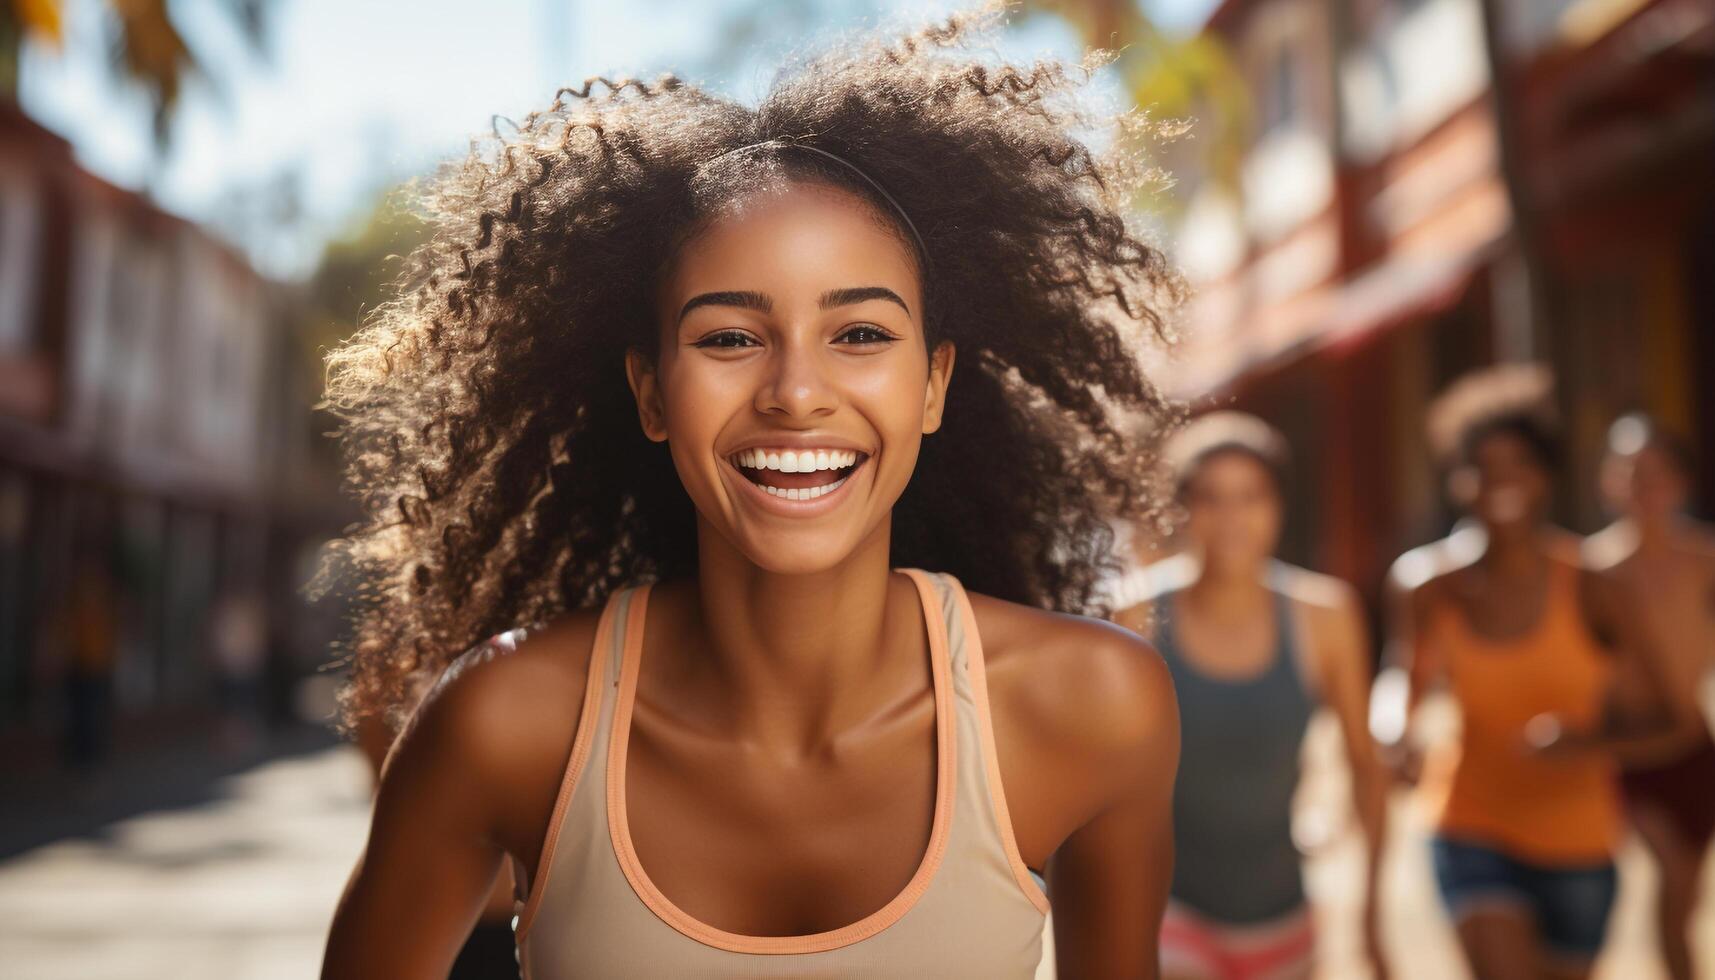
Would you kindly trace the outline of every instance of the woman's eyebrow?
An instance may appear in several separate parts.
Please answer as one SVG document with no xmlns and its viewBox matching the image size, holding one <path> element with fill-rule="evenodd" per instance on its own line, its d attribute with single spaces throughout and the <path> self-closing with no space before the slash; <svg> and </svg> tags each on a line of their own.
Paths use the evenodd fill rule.
<svg viewBox="0 0 1715 980">
<path fill-rule="evenodd" d="M 877 286 L 839 288 L 826 292 L 818 300 L 819 308 L 826 310 L 841 306 L 852 305 L 872 300 L 883 300 L 893 302 L 910 314 L 910 309 L 903 299 L 895 292 L 887 287 Z"/>
<path fill-rule="evenodd" d="M 752 310 L 763 313 L 769 313 L 772 309 L 772 301 L 767 295 L 756 291 L 742 290 L 740 291 L 719 291 L 703 293 L 693 297 L 684 304 L 678 317 L 680 323 L 693 310 L 702 306 L 729 306 Z"/>
</svg>

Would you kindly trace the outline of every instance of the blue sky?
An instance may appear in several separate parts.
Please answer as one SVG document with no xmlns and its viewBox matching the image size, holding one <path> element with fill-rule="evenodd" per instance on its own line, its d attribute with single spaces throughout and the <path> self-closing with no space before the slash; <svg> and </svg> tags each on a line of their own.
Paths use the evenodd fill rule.
<svg viewBox="0 0 1715 980">
<path fill-rule="evenodd" d="M 955 3 L 889 0 L 827 0 L 799 5 L 828 12 L 809 27 L 788 16 L 763 18 L 761 43 L 739 57 L 713 57 L 719 31 L 747 10 L 768 9 L 762 0 L 638 0 L 616 3 L 579 0 L 276 0 L 270 12 L 270 48 L 264 59 L 251 58 L 215 0 L 173 0 L 173 14 L 217 84 L 196 83 L 185 93 L 167 156 L 154 158 L 144 99 L 111 81 L 99 30 L 104 0 L 69 0 L 65 45 L 58 51 L 32 45 L 22 64 L 21 100 L 27 113 L 71 141 L 85 167 L 122 186 L 146 190 L 167 209 L 216 226 L 248 250 L 263 269 L 281 277 L 301 274 L 312 265 L 321 243 L 350 223 L 381 186 L 425 170 L 462 150 L 471 134 L 486 130 L 493 114 L 515 117 L 546 104 L 556 86 L 597 73 L 648 75 L 672 69 L 745 99 L 761 91 L 782 52 L 878 19 L 922 19 Z M 1005 37 L 1006 53 L 1077 55 L 1077 43 L 1068 28 L 1041 18 Z M 1164 24 L 1188 30 L 1204 17 L 1213 0 L 1147 0 L 1146 5 Z M 299 217 L 286 224 L 257 213 L 267 188 L 285 181 L 298 187 Z"/>
</svg>

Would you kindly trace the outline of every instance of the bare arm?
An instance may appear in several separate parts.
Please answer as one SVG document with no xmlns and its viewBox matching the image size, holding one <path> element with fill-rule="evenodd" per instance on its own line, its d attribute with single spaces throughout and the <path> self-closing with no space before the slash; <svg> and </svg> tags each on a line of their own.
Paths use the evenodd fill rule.
<svg viewBox="0 0 1715 980">
<path fill-rule="evenodd" d="M 1127 637 L 1117 643 L 1102 674 L 1103 703 L 1089 705 L 1091 718 L 1102 719 L 1105 764 L 1112 775 L 1109 794 L 1088 818 L 1055 851 L 1048 864 L 1048 885 L 1053 906 L 1058 975 L 1066 980 L 1085 978 L 1155 978 L 1159 971 L 1158 930 L 1165 910 L 1173 860 L 1172 793 L 1179 756 L 1179 720 L 1170 678 L 1158 655 L 1143 642 Z"/>
<path fill-rule="evenodd" d="M 582 623 L 569 626 L 561 636 L 586 653 L 582 659 L 556 658 L 529 644 L 508 655 L 484 647 L 461 659 L 420 705 L 383 765 L 369 837 L 337 908 L 322 967 L 325 979 L 445 976 L 491 894 L 509 851 L 531 866 L 537 856 L 530 850 L 542 839 L 580 711 L 589 629 Z"/>
<path fill-rule="evenodd" d="M 1596 724 L 1583 729 L 1565 732 L 1559 739 L 1571 747 L 1586 746 L 1607 750 L 1622 764 L 1649 764 L 1682 745 L 1687 733 L 1703 722 L 1693 699 L 1676 696 L 1657 641 L 1649 629 L 1635 596 L 1616 577 L 1584 570 L 1580 579 L 1580 596 L 1584 614 L 1594 630 L 1614 649 L 1616 670 Z"/>
<path fill-rule="evenodd" d="M 502 788 L 491 781 L 477 733 L 481 718 L 460 691 L 425 702 L 383 769 L 368 841 L 339 904 L 329 936 L 323 970 L 324 979 L 445 976 L 490 892 L 504 855 L 491 836 L 496 821 L 491 805 Z"/>
<path fill-rule="evenodd" d="M 1416 782 L 1421 766 L 1421 751 L 1414 741 L 1413 722 L 1425 695 L 1445 679 L 1445 664 L 1441 652 L 1428 640 L 1427 627 L 1430 611 L 1445 580 L 1437 578 L 1412 587 L 1390 581 L 1387 594 L 1388 620 L 1386 656 L 1390 669 L 1402 672 L 1406 682 L 1404 716 L 1392 741 L 1382 746 L 1385 757 L 1398 776 L 1408 782 Z"/>
<path fill-rule="evenodd" d="M 1365 894 L 1365 922 L 1371 957 L 1380 959 L 1374 940 L 1374 918 L 1378 905 L 1379 875 L 1386 836 L 1388 778 L 1369 730 L 1369 706 L 1372 675 L 1362 609 L 1356 594 L 1342 583 L 1337 603 L 1317 610 L 1318 630 L 1314 649 L 1322 697 L 1339 721 L 1351 773 L 1354 804 L 1367 841 L 1368 859 Z"/>
<path fill-rule="evenodd" d="M 1370 645 L 1363 624 L 1363 607 L 1350 585 L 1332 579 L 1329 600 L 1311 608 L 1315 633 L 1310 646 L 1323 702 L 1334 712 L 1346 749 L 1346 762 L 1351 772 L 1351 801 L 1356 809 L 1369 855 L 1363 887 L 1363 940 L 1378 977 L 1387 977 L 1377 926 L 1381 891 L 1382 849 L 1387 840 L 1387 769 L 1370 733 L 1370 688 L 1374 680 L 1370 666 Z"/>
</svg>

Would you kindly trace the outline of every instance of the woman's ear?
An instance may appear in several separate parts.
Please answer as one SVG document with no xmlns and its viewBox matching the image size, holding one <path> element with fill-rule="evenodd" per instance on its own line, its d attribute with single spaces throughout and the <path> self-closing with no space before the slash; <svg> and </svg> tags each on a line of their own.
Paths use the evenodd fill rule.
<svg viewBox="0 0 1715 980">
<path fill-rule="evenodd" d="M 946 392 L 954 366 L 956 350 L 952 342 L 942 341 L 931 354 L 929 375 L 926 387 L 924 408 L 923 433 L 928 435 L 938 430 L 941 424 L 944 410 Z"/>
<path fill-rule="evenodd" d="M 641 426 L 646 437 L 655 442 L 664 442 L 668 439 L 655 362 L 638 349 L 632 348 L 626 352 L 626 368 L 627 378 L 636 402 Z"/>
</svg>

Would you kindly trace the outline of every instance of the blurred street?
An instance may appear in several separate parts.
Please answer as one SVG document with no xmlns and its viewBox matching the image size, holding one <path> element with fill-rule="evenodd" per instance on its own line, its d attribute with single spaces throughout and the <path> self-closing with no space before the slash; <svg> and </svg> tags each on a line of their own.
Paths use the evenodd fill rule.
<svg viewBox="0 0 1715 980">
<path fill-rule="evenodd" d="M 165 980 L 306 978 L 316 975 L 331 911 L 361 845 L 368 813 L 369 771 L 355 749 L 341 746 L 267 760 L 215 783 L 203 801 L 148 812 L 122 820 L 90 836 L 68 837 L 0 863 L 0 961 L 7 976 L 40 980 Z M 113 787 L 116 792 L 136 792 L 143 788 Z"/>
<path fill-rule="evenodd" d="M 204 800 L 124 818 L 94 834 L 54 841 L 0 864 L 0 962 L 31 980 L 268 980 L 315 975 L 332 907 L 362 843 L 368 808 L 368 770 L 354 748 L 339 746 L 266 760 L 215 783 Z M 1423 825 L 1403 795 L 1395 803 L 1395 838 L 1386 879 L 1386 936 L 1399 980 L 1444 980 L 1464 975 L 1430 877 Z M 1358 894 L 1363 852 L 1348 823 L 1314 851 L 1308 888 L 1326 913 L 1320 925 L 1327 955 L 1324 977 L 1351 980 L 1363 977 L 1350 897 Z M 1634 844 L 1622 858 L 1622 897 L 1598 976 L 1607 980 L 1656 980 L 1662 976 L 1648 922 L 1652 867 Z M 1322 717 L 1309 738 L 1307 779 L 1300 819 L 1314 835 L 1323 814 L 1343 814 L 1345 786 L 1337 729 Z M 1715 910 L 1705 908 L 1698 940 L 1715 953 Z M 1038 977 L 1053 976 L 1046 962 Z"/>
</svg>

